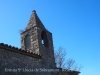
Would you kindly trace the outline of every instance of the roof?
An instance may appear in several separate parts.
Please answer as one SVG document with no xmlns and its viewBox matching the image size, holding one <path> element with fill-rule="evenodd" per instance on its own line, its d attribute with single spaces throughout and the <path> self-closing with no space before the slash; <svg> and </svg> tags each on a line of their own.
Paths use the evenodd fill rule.
<svg viewBox="0 0 100 75">
<path fill-rule="evenodd" d="M 76 73 L 79 74 L 81 72 L 74 70 L 70 70 L 59 68 L 58 69 L 62 72 L 72 73 Z"/>
<path fill-rule="evenodd" d="M 44 28 L 45 30 L 45 28 L 38 16 L 35 10 L 33 10 L 29 21 L 27 27 L 26 25 L 26 30 L 27 30 L 35 26 L 42 28 Z"/>
<path fill-rule="evenodd" d="M 9 51 L 18 53 L 24 55 L 29 56 L 35 58 L 41 59 L 42 55 L 36 54 L 32 52 L 29 52 L 25 50 L 23 50 L 20 48 L 9 45 L 8 44 L 0 43 L 0 49 L 3 49 Z"/>
</svg>

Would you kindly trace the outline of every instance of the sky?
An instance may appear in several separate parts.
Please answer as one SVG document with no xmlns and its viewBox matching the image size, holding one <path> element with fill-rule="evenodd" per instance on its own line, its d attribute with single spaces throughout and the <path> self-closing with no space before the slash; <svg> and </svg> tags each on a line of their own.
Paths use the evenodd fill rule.
<svg viewBox="0 0 100 75">
<path fill-rule="evenodd" d="M 56 50 L 61 46 L 65 48 L 67 52 L 67 57 L 65 58 L 71 58 L 75 59 L 76 63 L 81 64 L 84 66 L 82 69 L 80 74 L 78 75 L 99 75 L 100 73 L 100 32 L 100 0 L 0 0 L 0 43 L 3 43 L 11 45 L 17 47 L 21 48 L 20 35 L 19 30 L 24 30 L 27 25 L 29 20 L 32 13 L 32 10 L 36 10 L 36 12 L 44 25 L 53 35 L 53 42 L 55 50 Z"/>
</svg>

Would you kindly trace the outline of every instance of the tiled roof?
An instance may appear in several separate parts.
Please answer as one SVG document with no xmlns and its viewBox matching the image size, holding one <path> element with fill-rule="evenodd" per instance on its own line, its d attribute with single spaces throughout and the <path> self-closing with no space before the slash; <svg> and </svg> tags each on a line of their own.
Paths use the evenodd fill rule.
<svg viewBox="0 0 100 75">
<path fill-rule="evenodd" d="M 74 70 L 70 70 L 59 68 L 57 68 L 61 71 L 64 71 L 68 73 L 81 73 L 78 71 Z"/>
<path fill-rule="evenodd" d="M 29 56 L 35 58 L 41 59 L 42 55 L 36 54 L 32 52 L 29 52 L 25 50 L 23 50 L 20 48 L 9 45 L 8 44 L 0 43 L 0 48 L 6 50 L 13 52 L 14 52 L 24 55 Z"/>
</svg>

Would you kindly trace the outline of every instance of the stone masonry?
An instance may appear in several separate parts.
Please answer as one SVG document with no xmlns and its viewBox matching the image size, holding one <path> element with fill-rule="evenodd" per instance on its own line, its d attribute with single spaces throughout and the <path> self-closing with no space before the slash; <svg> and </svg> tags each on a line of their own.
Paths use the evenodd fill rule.
<svg viewBox="0 0 100 75">
<path fill-rule="evenodd" d="M 32 72 L 34 71 L 30 72 L 23 72 L 25 68 L 26 69 L 42 69 L 40 68 L 49 69 L 56 69 L 56 66 L 54 56 L 53 44 L 52 37 L 52 33 L 48 32 L 42 23 L 37 15 L 35 10 L 33 11 L 28 24 L 24 32 L 21 33 L 21 48 L 19 49 L 12 46 L 6 45 L 8 44 L 1 43 L 0 46 L 0 75 L 55 75 L 58 73 L 50 72 Z"/>
<path fill-rule="evenodd" d="M 47 30 L 46 29 L 41 21 L 37 15 L 35 10 L 31 12 L 33 13 L 32 14 L 29 21 L 28 25 L 27 25 L 25 30 L 20 34 L 21 36 L 21 48 L 18 48 L 7 44 L 1 43 L 0 44 L 0 75 L 74 75 L 78 75 L 79 72 L 75 72 L 75 74 L 70 73 L 70 74 L 66 73 L 68 72 L 64 72 L 60 71 L 59 73 L 59 69 L 56 68 L 55 60 L 54 56 L 53 41 L 52 37 L 52 33 Z"/>
</svg>

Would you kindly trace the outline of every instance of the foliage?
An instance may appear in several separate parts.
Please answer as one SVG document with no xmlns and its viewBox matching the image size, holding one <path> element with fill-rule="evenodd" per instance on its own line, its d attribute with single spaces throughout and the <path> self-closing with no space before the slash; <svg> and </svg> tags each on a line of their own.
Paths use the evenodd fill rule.
<svg viewBox="0 0 100 75">
<path fill-rule="evenodd" d="M 81 65 L 76 64 L 76 61 L 72 58 L 66 59 L 67 55 L 66 49 L 62 47 L 59 47 L 58 50 L 57 49 L 54 53 L 55 57 L 55 60 L 57 68 L 63 68 L 68 70 L 72 70 L 79 71 L 84 67 Z"/>
</svg>

